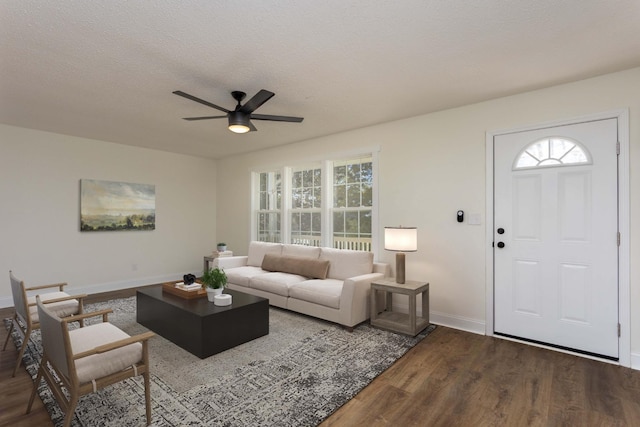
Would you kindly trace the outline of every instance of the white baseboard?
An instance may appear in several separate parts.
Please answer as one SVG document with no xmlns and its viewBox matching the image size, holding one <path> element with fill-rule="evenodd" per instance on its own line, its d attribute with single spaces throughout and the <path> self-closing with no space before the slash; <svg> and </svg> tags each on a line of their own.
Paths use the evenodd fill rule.
<svg viewBox="0 0 640 427">
<path fill-rule="evenodd" d="M 485 322 L 475 319 L 467 318 L 430 310 L 429 313 L 429 321 L 434 324 L 448 327 L 482 335 L 485 335 Z M 403 305 L 402 301 L 398 302 L 394 301 L 392 310 L 407 313 L 408 311 L 408 302 Z M 417 317 L 422 315 L 420 307 L 417 308 Z"/>
<path fill-rule="evenodd" d="M 121 281 L 93 284 L 82 286 L 69 286 L 65 287 L 65 292 L 72 294 L 92 294 L 104 292 L 113 291 L 148 285 L 162 283 L 181 279 L 183 277 L 183 273 L 177 273 L 175 274 L 171 274 L 159 276 L 153 276 Z M 0 297 L 0 308 L 13 307 L 13 300 L 12 296 Z"/>
<path fill-rule="evenodd" d="M 631 365 L 630 367 L 635 370 L 640 370 L 640 354 L 638 353 L 631 353 Z"/>
<path fill-rule="evenodd" d="M 485 335 L 485 322 L 474 319 L 450 315 L 445 313 L 430 311 L 430 323 L 453 328 L 481 335 Z"/>
</svg>

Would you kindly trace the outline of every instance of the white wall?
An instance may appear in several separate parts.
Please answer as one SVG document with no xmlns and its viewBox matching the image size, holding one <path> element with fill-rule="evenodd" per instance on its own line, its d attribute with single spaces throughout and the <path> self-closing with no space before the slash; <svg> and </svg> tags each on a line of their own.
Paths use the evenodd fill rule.
<svg viewBox="0 0 640 427">
<path fill-rule="evenodd" d="M 393 225 L 417 226 L 419 231 L 419 251 L 407 255 L 407 278 L 430 281 L 430 311 L 434 321 L 478 332 L 484 332 L 485 314 L 485 258 L 491 242 L 486 241 L 485 133 L 491 131 L 577 117 L 600 112 L 629 108 L 630 114 L 631 236 L 622 236 L 631 240 L 631 276 L 632 353 L 640 353 L 640 266 L 633 262 L 640 257 L 640 229 L 635 226 L 640 210 L 640 89 L 640 67 L 631 70 L 408 119 L 329 136 L 260 152 L 225 159 L 219 163 L 219 176 L 217 221 L 218 236 L 227 242 L 237 254 L 246 253 L 249 239 L 250 169 L 262 166 L 289 164 L 361 147 L 380 146 L 380 226 Z M 482 215 L 481 226 L 456 223 L 455 216 L 458 209 Z M 394 255 L 378 247 L 378 259 L 394 264 Z"/>
<path fill-rule="evenodd" d="M 67 281 L 70 289 L 87 293 L 153 283 L 180 277 L 187 272 L 201 273 L 203 256 L 211 253 L 215 246 L 216 163 L 210 160 L 3 125 L 0 125 L 0 241 L 0 273 L 5 277 L 0 282 L 0 306 L 13 306 L 7 271 L 12 269 L 15 275 L 31 285 Z M 156 229 L 152 231 L 79 232 L 79 181 L 87 179 L 153 184 L 156 190 Z"/>
</svg>

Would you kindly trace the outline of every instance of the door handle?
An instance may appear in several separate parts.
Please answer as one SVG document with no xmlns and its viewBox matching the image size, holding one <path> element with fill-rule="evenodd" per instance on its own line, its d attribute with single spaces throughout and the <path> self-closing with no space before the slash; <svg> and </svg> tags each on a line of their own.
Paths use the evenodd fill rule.
<svg viewBox="0 0 640 427">
<path fill-rule="evenodd" d="M 498 242 L 497 244 L 498 248 L 502 248 L 501 249 L 505 247 L 505 243 L 503 242 Z"/>
<path fill-rule="evenodd" d="M 504 234 L 505 230 L 502 228 L 498 228 L 497 231 L 498 234 Z"/>
</svg>

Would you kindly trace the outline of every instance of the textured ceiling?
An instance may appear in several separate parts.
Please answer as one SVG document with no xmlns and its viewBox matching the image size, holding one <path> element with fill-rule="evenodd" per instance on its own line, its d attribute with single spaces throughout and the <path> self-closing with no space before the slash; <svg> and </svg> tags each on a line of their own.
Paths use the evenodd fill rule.
<svg viewBox="0 0 640 427">
<path fill-rule="evenodd" d="M 303 140 L 640 66 L 640 0 L 419 0 L 385 1 L 357 0 L 284 0 L 278 1 L 166 0 L 142 1 L 0 0 L 0 123 L 211 158 L 217 158 Z M 256 113 L 305 117 L 302 124 L 254 121 L 258 131 L 240 136 L 227 131 L 225 119 L 188 122 L 181 117 L 217 115 L 218 111 L 172 94 L 177 89 L 233 110 L 232 90 L 246 91 L 249 97 L 264 88 L 277 94 Z"/>
</svg>

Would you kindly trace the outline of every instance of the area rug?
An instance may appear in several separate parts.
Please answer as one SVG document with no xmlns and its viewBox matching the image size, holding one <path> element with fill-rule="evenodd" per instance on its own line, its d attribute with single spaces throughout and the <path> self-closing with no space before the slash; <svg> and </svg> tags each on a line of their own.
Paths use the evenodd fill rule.
<svg viewBox="0 0 640 427">
<path fill-rule="evenodd" d="M 434 329 L 432 325 L 415 338 L 384 331 L 362 324 L 350 332 L 338 325 L 271 307 L 269 335 L 202 360 L 158 335 L 150 341 L 150 365 L 153 426 L 315 426 L 344 404 Z M 143 378 L 137 376 L 80 398 L 72 426 L 139 426 L 145 423 Z M 87 305 L 84 311 L 93 311 L 108 307 L 114 310 L 108 319 L 131 335 L 148 330 L 136 323 L 136 301 L 133 297 Z M 28 371 L 34 379 L 41 354 L 40 332 L 35 330 L 23 360 Z M 39 387 L 39 393 L 56 426 L 62 424 L 64 416 L 43 380 Z M 13 338 L 18 346 L 21 341 L 20 335 L 14 331 Z"/>
</svg>

